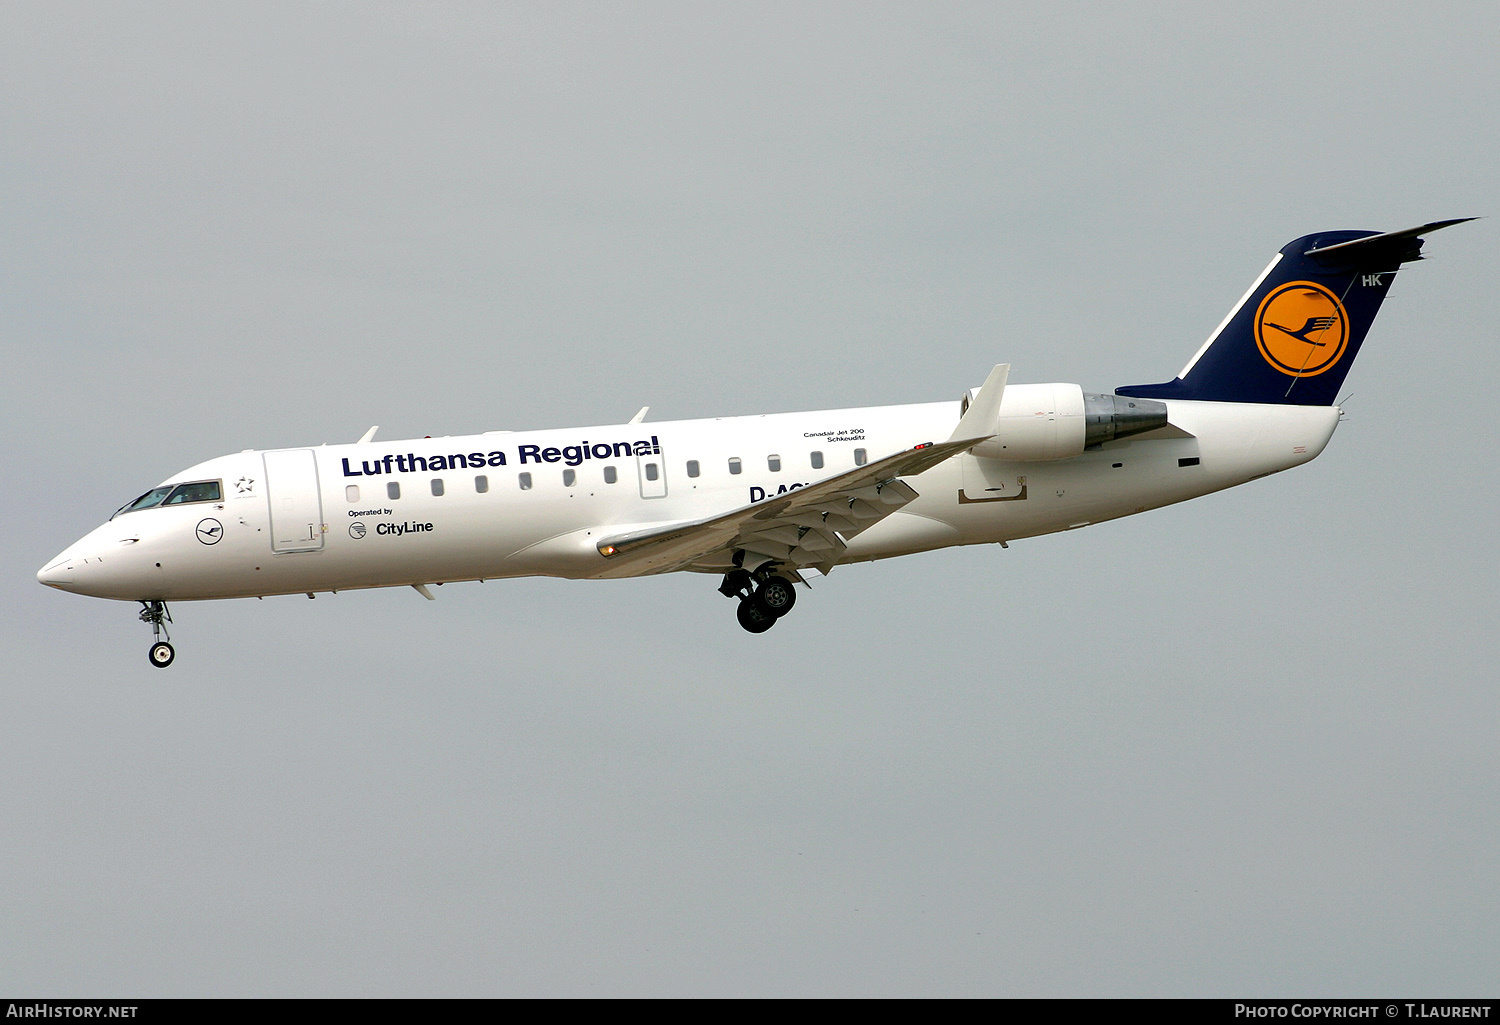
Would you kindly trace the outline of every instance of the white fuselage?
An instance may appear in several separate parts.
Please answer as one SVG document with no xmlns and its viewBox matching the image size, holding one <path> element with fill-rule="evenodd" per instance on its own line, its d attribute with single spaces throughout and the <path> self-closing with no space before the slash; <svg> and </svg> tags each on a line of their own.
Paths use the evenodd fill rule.
<svg viewBox="0 0 1500 1025">
<path fill-rule="evenodd" d="M 213 599 L 538 575 L 584 578 L 605 575 L 608 564 L 596 547 L 604 536 L 710 517 L 949 435 L 962 415 L 959 402 L 933 403 L 385 442 L 234 454 L 203 462 L 163 482 L 220 481 L 222 498 L 122 512 L 68 548 L 37 575 L 44 584 L 92 596 L 143 601 Z M 1169 401 L 1170 427 L 1092 448 L 1072 458 L 1024 462 L 959 455 L 905 481 L 921 496 L 850 540 L 838 562 L 866 561 L 955 545 L 1001 542 L 1083 526 L 1208 494 L 1309 461 L 1322 451 L 1339 421 L 1338 407 Z"/>
</svg>

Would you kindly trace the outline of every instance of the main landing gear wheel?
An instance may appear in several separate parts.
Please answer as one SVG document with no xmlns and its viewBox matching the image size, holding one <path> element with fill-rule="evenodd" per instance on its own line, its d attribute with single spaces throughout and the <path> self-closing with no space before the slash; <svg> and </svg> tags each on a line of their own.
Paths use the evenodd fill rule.
<svg viewBox="0 0 1500 1025">
<path fill-rule="evenodd" d="M 175 657 L 175 650 L 169 642 L 160 641 L 152 644 L 149 650 L 148 657 L 152 665 L 158 668 L 165 668 L 171 664 Z"/>
<path fill-rule="evenodd" d="M 790 612 L 796 601 L 793 579 L 780 573 L 774 563 L 764 563 L 753 573 L 738 564 L 744 553 L 736 553 L 735 567 L 727 572 L 719 588 L 720 593 L 728 597 L 738 598 L 737 619 L 741 626 L 749 632 L 758 634 L 769 630 L 778 619 Z"/>
<path fill-rule="evenodd" d="M 736 613 L 738 622 L 746 631 L 757 634 L 765 632 L 775 625 L 777 617 L 759 603 L 755 596 L 750 596 L 740 601 Z"/>
<path fill-rule="evenodd" d="M 753 599 L 775 618 L 779 618 L 790 612 L 797 600 L 793 582 L 785 577 L 779 575 L 767 577 L 755 592 Z"/>
</svg>

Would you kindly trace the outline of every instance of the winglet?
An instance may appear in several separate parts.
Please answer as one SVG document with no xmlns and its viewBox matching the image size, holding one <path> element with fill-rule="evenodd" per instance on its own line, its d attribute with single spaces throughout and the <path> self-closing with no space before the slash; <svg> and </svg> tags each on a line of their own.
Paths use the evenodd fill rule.
<svg viewBox="0 0 1500 1025">
<path fill-rule="evenodd" d="M 949 441 L 972 440 L 976 445 L 998 434 L 1001 404 L 1010 368 L 1010 364 L 1001 364 L 994 367 L 979 390 L 977 396 L 969 403 Z"/>
<path fill-rule="evenodd" d="M 356 444 L 363 444 L 368 443 L 373 440 L 373 438 L 378 430 L 378 425 L 369 428 Z"/>
<path fill-rule="evenodd" d="M 649 410 L 650 406 L 644 406 L 627 422 L 630 424 L 635 424 L 643 422 Z"/>
</svg>

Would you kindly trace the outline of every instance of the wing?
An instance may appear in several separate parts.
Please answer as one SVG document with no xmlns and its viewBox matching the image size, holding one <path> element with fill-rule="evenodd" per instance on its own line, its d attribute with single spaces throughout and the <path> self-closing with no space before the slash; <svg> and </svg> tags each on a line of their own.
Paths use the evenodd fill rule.
<svg viewBox="0 0 1500 1025">
<path fill-rule="evenodd" d="M 724 567 L 735 550 L 797 567 L 814 566 L 827 573 L 847 548 L 844 542 L 918 497 L 918 493 L 898 477 L 917 475 L 986 439 L 967 437 L 935 444 L 927 443 L 775 497 L 702 520 L 682 522 L 602 539 L 597 547 L 610 563 L 596 576 L 606 578 L 663 573 L 701 565 L 704 569 Z"/>
</svg>

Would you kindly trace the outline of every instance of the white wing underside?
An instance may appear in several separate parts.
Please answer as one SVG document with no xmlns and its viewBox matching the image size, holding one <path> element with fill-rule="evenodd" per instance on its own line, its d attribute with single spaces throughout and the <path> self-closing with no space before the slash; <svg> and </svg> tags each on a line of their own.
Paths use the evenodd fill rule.
<svg viewBox="0 0 1500 1025">
<path fill-rule="evenodd" d="M 918 497 L 918 493 L 898 477 L 917 475 L 984 439 L 967 438 L 907 450 L 801 488 L 706 519 L 669 524 L 603 539 L 597 547 L 610 561 L 598 578 L 624 577 L 693 569 L 721 571 L 729 566 L 735 550 L 744 550 L 747 565 L 773 560 L 793 568 L 813 567 L 826 574 L 840 560 L 850 539 Z"/>
<path fill-rule="evenodd" d="M 995 366 L 946 442 L 926 443 L 772 498 L 705 519 L 671 523 L 601 539 L 597 548 L 610 562 L 597 578 L 624 577 L 684 570 L 721 571 L 734 564 L 734 552 L 743 551 L 742 564 L 748 568 L 773 560 L 794 572 L 810 566 L 827 575 L 847 550 L 847 541 L 920 496 L 901 477 L 918 475 L 994 436 L 1010 364 Z"/>
</svg>

